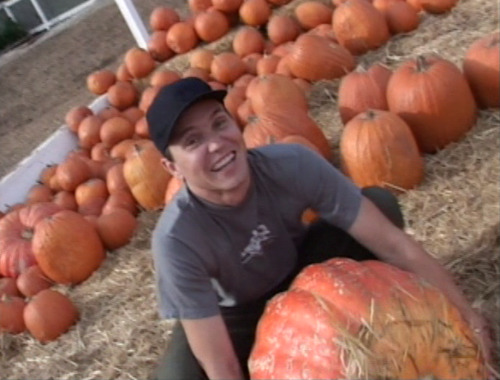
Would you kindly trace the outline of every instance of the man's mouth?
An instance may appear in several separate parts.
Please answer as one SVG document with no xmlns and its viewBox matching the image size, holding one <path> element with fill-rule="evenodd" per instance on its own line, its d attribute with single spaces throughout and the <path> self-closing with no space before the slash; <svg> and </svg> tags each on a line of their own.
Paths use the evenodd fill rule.
<svg viewBox="0 0 500 380">
<path fill-rule="evenodd" d="M 215 163 L 216 164 L 212 167 L 211 171 L 216 172 L 223 170 L 223 169 L 234 161 L 236 156 L 236 152 L 233 151 L 225 156 Z"/>
</svg>

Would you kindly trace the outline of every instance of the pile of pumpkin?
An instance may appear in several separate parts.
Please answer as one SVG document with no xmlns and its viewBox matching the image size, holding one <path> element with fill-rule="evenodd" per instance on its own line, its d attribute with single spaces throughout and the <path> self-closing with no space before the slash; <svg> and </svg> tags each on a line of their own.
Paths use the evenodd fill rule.
<svg viewBox="0 0 500 380">
<path fill-rule="evenodd" d="M 227 88 L 225 105 L 240 125 L 249 148 L 266 144 L 292 142 L 307 145 L 328 159 L 332 159 L 332 150 L 323 132 L 308 113 L 307 93 L 316 81 L 342 79 L 339 91 L 339 111 L 345 126 L 341 142 L 342 163 L 346 172 L 360 186 L 377 184 L 395 189 L 415 187 L 423 177 L 422 152 L 433 152 L 462 137 L 473 125 L 476 115 L 476 100 L 482 107 L 498 107 L 499 33 L 481 39 L 470 48 L 464 60 L 465 77 L 454 64 L 437 57 L 422 57 L 404 63 L 393 73 L 378 63 L 365 71 L 355 71 L 357 55 L 380 46 L 395 32 L 406 32 L 417 26 L 418 22 L 400 27 L 392 25 L 389 9 L 403 8 L 407 14 L 418 14 L 414 7 L 417 1 L 426 11 L 439 13 L 450 9 L 455 3 L 432 0 L 375 0 L 371 3 L 364 0 L 350 0 L 328 4 L 317 1 L 303 2 L 295 8 L 293 16 L 275 14 L 273 8 L 289 2 L 257 0 L 235 1 L 204 0 L 188 2 L 194 15 L 183 22 L 175 11 L 167 7 L 159 7 L 151 14 L 150 23 L 153 33 L 148 51 L 136 47 L 129 49 L 117 71 L 99 70 L 87 76 L 87 87 L 93 94 L 106 96 L 110 106 L 96 113 L 86 106 L 76 106 L 67 112 L 65 123 L 78 136 L 79 146 L 63 162 L 49 166 L 40 175 L 39 182 L 30 190 L 25 203 L 13 206 L 0 220 L 0 274 L 6 278 L 20 279 L 34 267 L 41 278 L 52 284 L 76 285 L 89 278 L 105 259 L 106 252 L 125 246 L 135 233 L 138 211 L 161 209 L 183 185 L 165 171 L 160 162 L 161 155 L 150 141 L 145 113 L 160 87 L 187 76 L 197 76 L 205 80 L 214 88 Z M 221 14 L 231 26 L 243 22 L 232 42 L 232 49 L 218 54 L 204 47 L 193 50 L 199 43 L 217 40 L 230 30 L 220 20 Z M 1 308 L 12 307 L 18 321 L 22 320 L 30 330 L 29 323 L 21 316 L 39 295 L 28 294 L 26 309 L 23 300 L 10 301 L 17 294 L 5 294 L 0 302 Z M 190 67 L 182 73 L 160 67 L 163 62 L 189 51 Z M 0 315 L 0 329 L 17 333 L 19 329 L 6 327 L 1 319 L 10 313 L 3 311 Z M 358 27 L 348 30 L 344 27 L 354 18 Z M 435 99 L 436 104 L 428 105 L 423 99 Z M 224 32 L 215 32 L 222 24 Z M 449 93 L 453 93 L 453 103 L 449 101 Z M 405 17 L 399 16 L 393 20 L 402 21 Z"/>
</svg>

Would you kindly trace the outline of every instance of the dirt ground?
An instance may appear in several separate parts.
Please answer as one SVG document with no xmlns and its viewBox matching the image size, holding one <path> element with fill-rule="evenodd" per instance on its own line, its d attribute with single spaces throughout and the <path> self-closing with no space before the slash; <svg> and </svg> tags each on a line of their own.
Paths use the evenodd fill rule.
<svg viewBox="0 0 500 380">
<path fill-rule="evenodd" d="M 96 97 L 85 88 L 85 82 L 87 75 L 96 70 L 104 68 L 116 69 L 127 49 L 136 44 L 114 0 L 97 0 L 79 14 L 61 23 L 51 30 L 12 50 L 0 55 L 0 178 L 12 171 L 16 164 L 53 133 L 63 123 L 65 113 L 75 105 L 87 105 Z M 168 4 L 183 12 L 187 11 L 183 0 L 141 0 L 134 3 L 146 26 L 149 14 L 155 6 Z"/>
</svg>

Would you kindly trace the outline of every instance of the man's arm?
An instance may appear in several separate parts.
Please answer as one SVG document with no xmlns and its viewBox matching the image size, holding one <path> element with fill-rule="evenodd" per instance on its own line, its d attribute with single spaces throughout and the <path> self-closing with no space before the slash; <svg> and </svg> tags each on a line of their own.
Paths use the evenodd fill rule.
<svg viewBox="0 0 500 380">
<path fill-rule="evenodd" d="M 195 356 L 206 373 L 209 379 L 242 379 L 244 378 L 227 329 L 223 319 L 220 315 L 201 319 L 186 319 L 180 320 L 185 331 L 189 344 Z"/>
<path fill-rule="evenodd" d="M 416 274 L 441 290 L 458 309 L 480 340 L 486 360 L 490 362 L 491 341 L 484 320 L 470 305 L 461 291 L 455 284 L 451 275 L 439 262 L 428 254 L 414 239 L 391 223 L 369 199 L 363 197 L 359 213 L 355 221 L 348 231 L 355 239 L 366 247 L 382 260 L 398 267 Z"/>
</svg>

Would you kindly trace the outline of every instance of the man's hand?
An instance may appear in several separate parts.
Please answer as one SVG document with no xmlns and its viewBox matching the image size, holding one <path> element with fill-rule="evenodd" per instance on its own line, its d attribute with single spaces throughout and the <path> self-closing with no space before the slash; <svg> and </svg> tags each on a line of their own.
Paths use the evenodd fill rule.
<svg viewBox="0 0 500 380">
<path fill-rule="evenodd" d="M 223 319 L 220 315 L 207 318 L 186 320 L 185 318 L 181 320 L 184 329 L 190 346 L 193 353 L 206 373 L 209 379 L 242 379 L 244 378 L 227 329 Z"/>
</svg>

